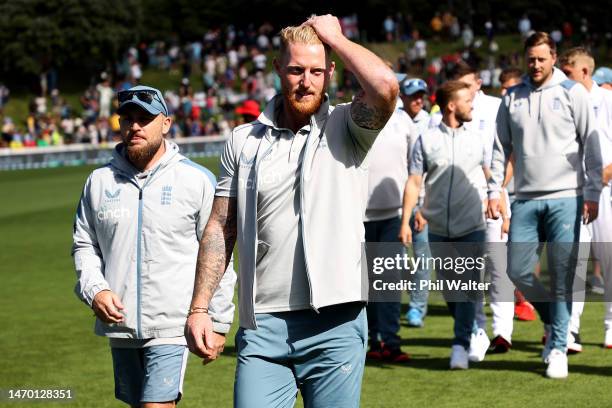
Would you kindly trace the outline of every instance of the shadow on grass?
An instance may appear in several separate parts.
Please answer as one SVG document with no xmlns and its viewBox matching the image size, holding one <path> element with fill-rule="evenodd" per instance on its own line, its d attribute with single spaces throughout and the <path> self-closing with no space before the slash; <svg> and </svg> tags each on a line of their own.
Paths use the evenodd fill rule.
<svg viewBox="0 0 612 408">
<path fill-rule="evenodd" d="M 381 369 L 389 369 L 398 367 L 402 367 L 431 371 L 449 371 L 449 357 L 428 357 L 424 355 L 416 354 L 412 354 L 410 362 L 396 363 L 366 360 L 366 367 L 373 367 Z M 487 360 L 477 363 L 470 362 L 470 370 L 505 371 L 531 373 L 544 377 L 545 375 L 545 364 L 538 359 L 533 361 L 495 361 Z M 582 374 L 608 377 L 612 375 L 612 367 L 602 367 L 572 364 L 570 361 L 569 368 L 570 374 Z"/>
<path fill-rule="evenodd" d="M 532 372 L 544 376 L 545 370 L 545 364 L 539 360 L 535 361 L 496 361 L 486 360 L 479 363 L 471 363 L 470 368 L 473 368 L 481 370 L 502 371 L 507 371 Z M 612 367 L 592 366 L 588 365 L 572 364 L 570 359 L 569 367 L 570 379 L 572 374 L 579 374 L 601 376 L 607 377 L 612 376 Z"/>
<path fill-rule="evenodd" d="M 447 348 L 450 350 L 452 343 L 452 338 L 433 337 L 431 338 L 410 338 L 402 339 L 400 343 L 402 346 L 413 347 L 411 346 L 426 347 L 430 347 Z"/>
<path fill-rule="evenodd" d="M 225 346 L 222 354 L 226 357 L 236 357 L 237 355 L 236 347 L 232 345 L 230 346 Z"/>
</svg>

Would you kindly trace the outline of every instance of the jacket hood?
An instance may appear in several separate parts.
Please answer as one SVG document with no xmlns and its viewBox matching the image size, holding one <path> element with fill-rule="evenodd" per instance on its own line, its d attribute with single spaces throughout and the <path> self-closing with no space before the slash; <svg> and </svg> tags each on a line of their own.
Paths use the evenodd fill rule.
<svg viewBox="0 0 612 408">
<path fill-rule="evenodd" d="M 526 74 L 523 78 L 522 85 L 529 89 L 528 106 L 529 104 L 529 113 L 530 117 L 537 117 L 538 121 L 542 121 L 542 92 L 559 85 L 568 80 L 567 76 L 562 71 L 557 68 L 553 67 L 553 71 L 552 78 L 538 88 L 531 82 L 531 78 Z"/>
<path fill-rule="evenodd" d="M 112 153 L 112 158 L 110 162 L 111 166 L 112 166 L 124 174 L 130 177 L 133 177 L 141 172 L 130 163 L 126 157 L 125 144 L 122 142 L 116 145 Z M 179 148 L 177 144 L 164 138 L 164 140 L 166 151 L 155 166 L 151 170 L 156 171 L 167 166 L 169 164 L 175 162 L 180 161 L 182 157 L 179 153 Z"/>
<path fill-rule="evenodd" d="M 544 84 L 539 87 L 534 85 L 531 80 L 531 78 L 527 75 L 523 75 L 522 83 L 528 87 L 533 90 L 542 90 L 550 88 L 560 84 L 564 81 L 568 80 L 567 76 L 559 69 L 553 66 L 553 71 L 552 78 Z"/>
</svg>

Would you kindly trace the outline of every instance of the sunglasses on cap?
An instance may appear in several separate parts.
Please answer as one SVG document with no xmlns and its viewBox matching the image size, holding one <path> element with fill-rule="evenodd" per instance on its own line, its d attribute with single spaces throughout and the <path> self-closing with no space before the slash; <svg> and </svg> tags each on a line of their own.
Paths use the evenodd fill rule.
<svg viewBox="0 0 612 408">
<path fill-rule="evenodd" d="M 427 88 L 427 85 L 425 81 L 421 79 L 410 79 L 404 83 L 404 87 L 407 88 L 417 87 L 420 88 Z"/>
<path fill-rule="evenodd" d="M 148 104 L 152 104 L 153 100 L 157 100 L 161 105 L 167 115 L 164 102 L 160 98 L 157 92 L 150 90 L 125 90 L 119 92 L 117 97 L 120 104 L 133 99 L 135 97 L 139 100 Z"/>
</svg>

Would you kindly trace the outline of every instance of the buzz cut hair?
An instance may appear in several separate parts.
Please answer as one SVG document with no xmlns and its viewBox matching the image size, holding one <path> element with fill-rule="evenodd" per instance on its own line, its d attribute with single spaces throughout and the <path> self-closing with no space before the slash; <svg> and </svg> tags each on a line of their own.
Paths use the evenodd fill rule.
<svg viewBox="0 0 612 408">
<path fill-rule="evenodd" d="M 511 79 L 519 79 L 523 76 L 523 71 L 520 69 L 516 67 L 510 67 L 505 69 L 500 73 L 499 78 L 499 82 L 503 83 Z"/>
<path fill-rule="evenodd" d="M 559 58 L 559 66 L 561 67 L 567 65 L 574 67 L 577 63 L 581 62 L 587 65 L 589 75 L 593 75 L 592 74 L 595 68 L 595 62 L 593 57 L 590 51 L 584 47 L 581 46 L 572 48 L 564 52 Z"/>
<path fill-rule="evenodd" d="M 552 55 L 556 55 L 556 43 L 548 33 L 544 32 L 536 32 L 531 35 L 525 40 L 524 49 L 525 52 L 530 48 L 545 44 L 549 46 Z"/>
<path fill-rule="evenodd" d="M 326 54 L 326 58 L 330 59 L 331 50 L 330 46 L 322 42 L 313 28 L 308 25 L 302 25 L 298 26 L 290 26 L 283 28 L 280 32 L 280 55 L 282 59 L 286 55 L 289 44 L 297 44 L 316 45 L 320 44 L 324 46 Z"/>
<path fill-rule="evenodd" d="M 456 80 L 452 80 L 446 82 L 439 87 L 436 92 L 436 102 L 440 107 L 440 108 L 443 113 L 449 103 L 455 99 L 458 92 L 464 89 L 469 89 L 470 87 L 467 83 L 460 81 Z"/>
</svg>

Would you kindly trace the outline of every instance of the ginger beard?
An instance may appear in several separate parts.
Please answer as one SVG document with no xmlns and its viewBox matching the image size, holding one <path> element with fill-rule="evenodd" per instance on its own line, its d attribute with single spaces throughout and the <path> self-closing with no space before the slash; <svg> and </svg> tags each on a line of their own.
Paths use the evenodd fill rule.
<svg viewBox="0 0 612 408">
<path fill-rule="evenodd" d="M 163 141 L 162 137 L 157 138 L 153 138 L 152 140 L 141 139 L 145 143 L 134 144 L 133 145 L 131 141 L 132 137 L 128 136 L 128 139 L 125 144 L 126 146 L 126 153 L 128 158 L 130 162 L 138 164 L 145 164 L 149 162 L 154 156 L 160 148 Z"/>
<path fill-rule="evenodd" d="M 318 90 L 314 87 L 305 88 L 301 85 L 297 85 L 294 90 L 291 88 L 291 84 L 286 80 L 282 80 L 281 85 L 283 97 L 285 101 L 285 105 L 289 107 L 293 111 L 301 116 L 310 116 L 318 111 L 324 100 L 325 94 L 325 90 L 327 87 L 327 80 L 326 80 L 322 89 Z"/>
</svg>

